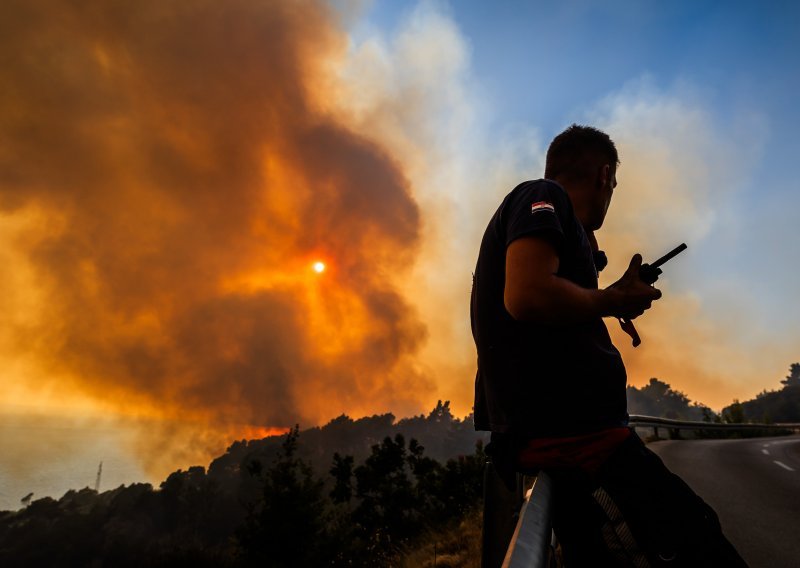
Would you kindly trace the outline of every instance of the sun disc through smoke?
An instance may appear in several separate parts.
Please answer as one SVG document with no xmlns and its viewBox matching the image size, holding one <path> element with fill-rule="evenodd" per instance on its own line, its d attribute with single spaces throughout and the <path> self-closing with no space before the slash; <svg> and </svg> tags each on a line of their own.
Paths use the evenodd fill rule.
<svg viewBox="0 0 800 568">
<path fill-rule="evenodd" d="M 313 264 L 313 269 L 316 273 L 320 274 L 324 272 L 326 268 L 326 266 L 324 262 L 318 261 Z"/>
</svg>

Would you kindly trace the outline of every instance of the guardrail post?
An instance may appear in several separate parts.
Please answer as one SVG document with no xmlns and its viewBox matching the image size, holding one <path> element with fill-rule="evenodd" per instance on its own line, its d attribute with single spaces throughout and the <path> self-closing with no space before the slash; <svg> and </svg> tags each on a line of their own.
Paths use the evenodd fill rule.
<svg viewBox="0 0 800 568">
<path fill-rule="evenodd" d="M 484 498 L 482 536 L 482 547 L 481 568 L 500 568 L 503 563 L 508 547 L 517 525 L 520 510 L 523 502 L 522 487 L 522 476 L 517 473 L 515 486 L 513 490 L 509 489 L 495 469 L 490 459 L 486 464 L 484 472 Z"/>
<path fill-rule="evenodd" d="M 516 529 L 506 555 L 502 568 L 545 568 L 551 565 L 553 559 L 552 555 L 554 551 L 552 525 L 553 489 L 553 483 L 549 475 L 541 470 L 537 476 L 528 498 L 523 504 Z"/>
</svg>

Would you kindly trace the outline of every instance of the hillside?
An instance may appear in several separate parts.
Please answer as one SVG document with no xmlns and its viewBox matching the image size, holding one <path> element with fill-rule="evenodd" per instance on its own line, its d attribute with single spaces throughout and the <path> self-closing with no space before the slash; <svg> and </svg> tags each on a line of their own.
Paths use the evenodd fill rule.
<svg viewBox="0 0 800 568">
<path fill-rule="evenodd" d="M 308 461 L 316 471 L 326 471 L 330 466 L 334 453 L 353 456 L 356 462 L 363 460 L 369 455 L 373 445 L 378 444 L 387 437 L 393 438 L 400 433 L 406 440 L 414 439 L 423 446 L 428 457 L 443 462 L 459 456 L 473 454 L 477 441 L 488 442 L 488 434 L 475 431 L 471 415 L 459 420 L 451 413 L 449 401 L 438 401 L 436 407 L 428 414 L 398 420 L 390 413 L 354 419 L 343 414 L 323 426 L 302 430 L 297 450 L 298 457 Z M 246 460 L 258 459 L 268 462 L 276 456 L 284 436 L 272 436 L 258 440 L 243 440 L 235 442 L 227 449 L 226 453 L 212 461 L 209 467 L 209 475 L 216 476 L 235 469 Z"/>
<path fill-rule="evenodd" d="M 474 543 L 451 536 L 465 523 L 474 526 L 475 511 L 480 509 L 484 462 L 482 435 L 475 432 L 469 417 L 461 421 L 451 415 L 448 402 L 438 404 L 430 414 L 396 421 L 391 414 L 358 419 L 342 416 L 321 427 L 300 432 L 298 427 L 283 436 L 235 443 L 207 469 L 199 466 L 173 472 L 156 490 L 150 484 L 134 484 L 99 493 L 88 488 L 67 493 L 60 499 L 40 498 L 21 510 L 0 512 L 0 566 L 70 566 L 103 565 L 123 567 L 195 565 L 200 566 L 392 566 L 425 549 L 430 535 L 439 535 L 451 559 L 474 557 Z M 433 547 L 433 554 L 441 554 L 445 549 Z"/>
<path fill-rule="evenodd" d="M 742 402 L 736 401 L 723 410 L 723 416 L 729 417 L 730 422 L 762 422 L 766 423 L 795 422 L 800 422 L 800 363 L 795 363 L 790 366 L 789 375 L 782 381 L 783 389 L 773 391 L 764 391 L 751 400 Z"/>
<path fill-rule="evenodd" d="M 475 566 L 481 504 L 486 434 L 474 431 L 471 415 L 461 420 L 452 415 L 448 402 L 439 402 L 429 414 L 396 420 L 392 413 L 355 419 L 342 415 L 323 426 L 257 440 L 237 440 L 207 468 L 198 466 L 170 474 L 157 490 L 148 484 L 134 484 L 99 493 L 87 488 L 69 492 L 60 499 L 40 498 L 18 512 L 0 512 L 0 565 L 28 566 L 55 565 L 171 566 L 181 565 L 233 567 L 319 565 L 368 566 L 429 565 L 429 556 L 446 555 L 450 566 Z M 682 419 L 718 421 L 720 417 L 654 377 L 647 386 L 628 388 L 629 412 Z M 779 393 L 769 393 L 753 401 L 763 405 L 778 400 L 791 406 L 800 389 L 789 385 Z"/>
</svg>

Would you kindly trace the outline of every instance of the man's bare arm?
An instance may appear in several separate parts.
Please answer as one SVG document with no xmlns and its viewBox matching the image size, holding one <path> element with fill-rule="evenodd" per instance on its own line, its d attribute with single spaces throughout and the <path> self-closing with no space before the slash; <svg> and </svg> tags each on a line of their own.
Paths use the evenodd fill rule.
<svg viewBox="0 0 800 568">
<path fill-rule="evenodd" d="M 641 259 L 640 255 L 634 256 L 628 269 L 621 279 L 605 289 L 599 290 L 584 288 L 556 275 L 559 267 L 559 260 L 555 248 L 546 240 L 534 237 L 524 237 L 514 241 L 507 247 L 504 298 L 506 310 L 517 320 L 566 325 L 589 321 L 598 317 L 614 316 L 632 319 L 643 313 L 662 294 L 658 290 L 641 281 L 638 275 Z"/>
</svg>

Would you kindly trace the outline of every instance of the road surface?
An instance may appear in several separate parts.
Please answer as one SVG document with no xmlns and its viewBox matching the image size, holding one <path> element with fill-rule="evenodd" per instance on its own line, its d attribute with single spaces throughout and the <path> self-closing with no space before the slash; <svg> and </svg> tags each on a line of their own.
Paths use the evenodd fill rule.
<svg viewBox="0 0 800 568">
<path fill-rule="evenodd" d="M 725 534 L 752 568 L 800 568 L 800 435 L 780 437 L 733 440 L 688 440 L 662 441 L 648 444 L 649 448 L 659 455 L 668 467 L 683 478 L 697 493 L 717 511 Z"/>
</svg>

